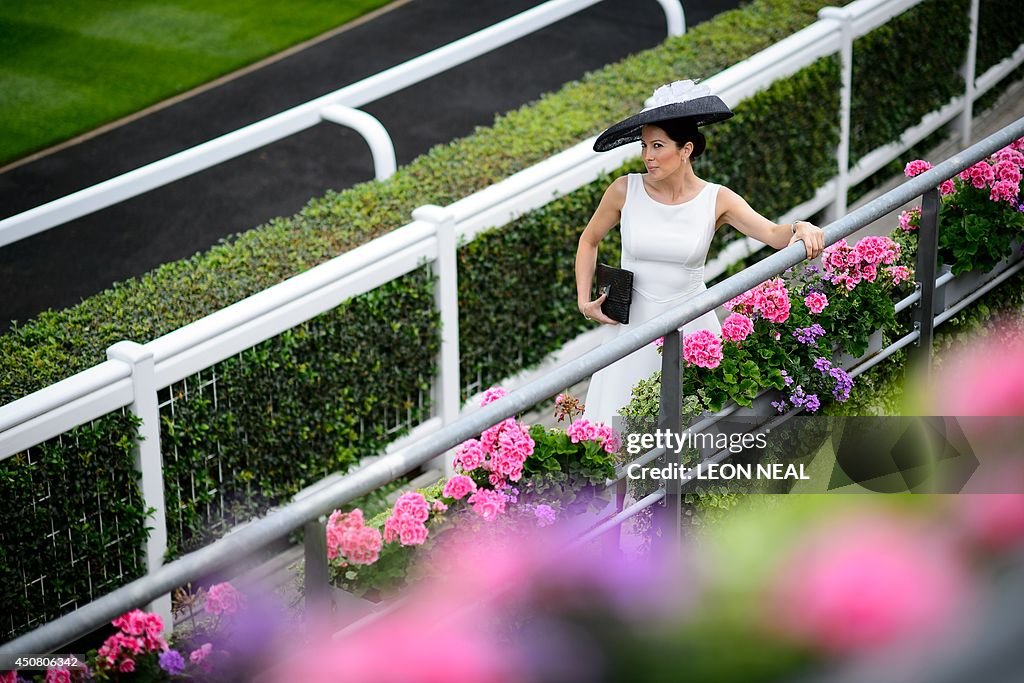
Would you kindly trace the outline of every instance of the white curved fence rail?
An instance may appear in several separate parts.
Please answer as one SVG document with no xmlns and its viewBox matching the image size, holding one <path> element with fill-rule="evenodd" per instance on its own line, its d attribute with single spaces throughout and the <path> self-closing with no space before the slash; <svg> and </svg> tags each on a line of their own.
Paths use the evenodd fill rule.
<svg viewBox="0 0 1024 683">
<path fill-rule="evenodd" d="M 203 170 L 326 121 L 350 126 L 365 138 L 371 149 L 378 180 L 394 172 L 394 152 L 390 137 L 376 119 L 365 113 L 349 111 L 413 85 L 548 26 L 597 3 L 602 0 L 551 0 L 543 4 L 399 65 L 253 124 L 98 184 L 0 221 L 0 247 L 102 209 Z M 679 0 L 657 0 L 666 15 L 668 35 L 679 35 L 685 31 L 684 13 Z"/>
<path fill-rule="evenodd" d="M 453 422 L 460 415 L 460 393 L 456 247 L 460 238 L 468 242 L 485 229 L 503 225 L 614 170 L 638 152 L 635 144 L 602 154 L 592 152 L 593 137 L 503 181 L 445 207 L 422 207 L 414 212 L 414 221 L 384 236 L 149 343 L 122 342 L 109 349 L 106 362 L 0 408 L 0 460 L 127 405 L 142 419 L 145 438 L 138 446 L 138 459 L 147 505 L 159 509 L 156 520 L 163 518 L 162 460 L 156 392 L 381 285 L 429 263 L 437 275 L 436 300 L 442 320 L 442 341 L 435 387 L 434 416 L 418 426 L 403 443 L 428 435 Z M 830 16 L 705 81 L 731 106 L 830 53 L 846 53 L 851 41 L 922 0 L 858 0 L 846 7 L 841 17 Z M 969 78 L 968 93 L 955 99 L 904 134 L 900 142 L 870 153 L 851 168 L 841 163 L 835 179 L 820 188 L 815 197 L 779 217 L 782 222 L 844 204 L 849 182 L 895 157 L 972 106 L 972 97 L 980 96 L 1024 61 L 1024 45 L 979 78 Z M 151 572 L 161 565 L 166 546 L 166 528 L 157 523 L 146 547 L 146 565 Z M 751 248 L 746 240 L 733 244 L 705 269 L 709 279 Z M 586 340 L 562 358 L 568 361 L 593 347 Z M 356 85 L 377 98 L 385 85 Z M 320 100 L 308 112 L 319 111 L 329 102 Z M 166 598 L 156 608 L 167 613 L 170 600 Z M 295 125 L 307 114 L 293 111 Z M 848 146 L 848 129 L 840 145 Z M 245 135 L 259 136 L 252 126 Z M 559 3 L 565 12 L 571 3 Z"/>
</svg>

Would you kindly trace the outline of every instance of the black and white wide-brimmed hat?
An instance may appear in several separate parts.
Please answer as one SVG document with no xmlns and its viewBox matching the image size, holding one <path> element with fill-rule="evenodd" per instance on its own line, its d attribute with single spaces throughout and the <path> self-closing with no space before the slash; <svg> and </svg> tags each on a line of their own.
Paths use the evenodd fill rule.
<svg viewBox="0 0 1024 683">
<path fill-rule="evenodd" d="M 640 139 L 642 126 L 670 119 L 688 119 L 695 127 L 720 122 L 732 117 L 733 113 L 719 97 L 712 94 L 707 86 L 698 84 L 691 80 L 681 80 L 659 87 L 646 103 L 646 107 L 639 113 L 615 124 L 599 135 L 594 144 L 594 151 L 603 152 Z"/>
</svg>

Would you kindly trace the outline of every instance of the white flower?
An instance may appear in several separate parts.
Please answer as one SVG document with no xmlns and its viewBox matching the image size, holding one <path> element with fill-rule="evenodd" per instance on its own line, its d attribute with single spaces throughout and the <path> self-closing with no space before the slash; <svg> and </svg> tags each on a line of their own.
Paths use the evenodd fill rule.
<svg viewBox="0 0 1024 683">
<path fill-rule="evenodd" d="M 645 103 L 646 107 L 643 111 L 670 104 L 681 103 L 698 98 L 712 95 L 710 88 L 702 84 L 698 85 L 694 80 L 687 79 L 678 81 L 659 87 Z"/>
</svg>

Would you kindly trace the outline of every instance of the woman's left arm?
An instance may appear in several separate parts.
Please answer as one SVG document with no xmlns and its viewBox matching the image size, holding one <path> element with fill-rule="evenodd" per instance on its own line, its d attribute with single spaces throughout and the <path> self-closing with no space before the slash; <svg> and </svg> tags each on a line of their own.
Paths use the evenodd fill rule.
<svg viewBox="0 0 1024 683">
<path fill-rule="evenodd" d="M 824 248 L 824 234 L 822 229 L 806 221 L 797 221 L 793 223 L 777 224 L 769 220 L 751 208 L 743 198 L 729 188 L 721 187 L 718 195 L 716 208 L 717 216 L 716 228 L 724 224 L 732 225 L 742 233 L 763 242 L 776 249 L 781 249 L 801 239 L 806 247 L 807 258 L 812 259 L 820 255 Z"/>
</svg>

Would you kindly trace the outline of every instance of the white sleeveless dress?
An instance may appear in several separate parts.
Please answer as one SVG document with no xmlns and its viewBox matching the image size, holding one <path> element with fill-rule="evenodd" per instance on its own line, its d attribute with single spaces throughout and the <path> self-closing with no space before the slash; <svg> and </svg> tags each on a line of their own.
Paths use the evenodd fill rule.
<svg viewBox="0 0 1024 683">
<path fill-rule="evenodd" d="M 602 344 L 679 305 L 688 297 L 706 289 L 703 279 L 704 264 L 715 229 L 718 185 L 709 183 L 690 201 L 673 205 L 659 203 L 649 196 L 640 174 L 629 174 L 626 199 L 621 214 L 620 224 L 622 247 L 621 267 L 635 273 L 629 325 L 604 325 Z M 613 419 L 630 400 L 633 386 L 661 368 L 661 356 L 652 343 L 594 374 L 585 401 L 584 418 L 612 425 Z M 713 310 L 683 326 L 684 334 L 704 328 L 721 335 L 721 326 Z"/>
</svg>

